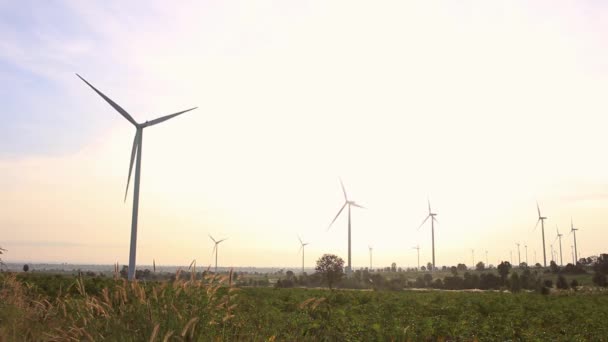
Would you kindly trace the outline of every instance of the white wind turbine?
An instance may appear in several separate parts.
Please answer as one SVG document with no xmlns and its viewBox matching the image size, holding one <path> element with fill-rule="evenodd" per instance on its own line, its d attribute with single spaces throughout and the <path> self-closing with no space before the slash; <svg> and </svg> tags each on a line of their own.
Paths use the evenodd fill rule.
<svg viewBox="0 0 608 342">
<path fill-rule="evenodd" d="M 556 228 L 557 234 L 556 238 L 554 241 L 559 239 L 559 243 L 560 257 L 560 265 L 563 266 L 562 246 L 562 242 L 561 239 L 563 235 L 564 234 L 560 234 L 557 226 L 556 224 Z"/>
<path fill-rule="evenodd" d="M 373 249 L 371 245 L 368 245 L 369 251 L 370 265 L 369 269 L 371 272 L 372 268 L 372 251 Z"/>
<path fill-rule="evenodd" d="M 412 248 L 417 250 L 417 271 L 421 270 L 420 269 L 420 246 L 418 245 Z"/>
<path fill-rule="evenodd" d="M 209 236 L 214 243 L 214 247 L 212 251 L 212 256 L 214 252 L 215 254 L 215 273 L 217 273 L 218 257 L 218 245 L 222 242 L 228 239 L 226 238 L 222 239 L 218 241 L 216 241 L 210 234 Z"/>
<path fill-rule="evenodd" d="M 302 273 L 304 273 L 304 269 L 305 259 L 304 260 L 305 252 L 305 246 L 309 244 L 308 242 L 304 243 L 300 237 L 298 236 L 299 241 L 301 246 L 300 249 L 302 252 Z"/>
<path fill-rule="evenodd" d="M 128 178 L 125 194 L 125 202 L 127 196 L 134 160 L 135 162 L 135 178 L 132 214 L 132 223 L 129 260 L 128 275 L 128 280 L 133 280 L 135 277 L 136 258 L 137 236 L 138 210 L 139 204 L 140 176 L 141 172 L 142 140 L 144 128 L 155 125 L 192 110 L 196 109 L 196 107 L 172 114 L 160 117 L 151 121 L 147 121 L 143 123 L 136 122 L 132 116 L 121 107 L 93 86 L 78 74 L 75 74 L 81 79 L 126 119 L 135 126 L 136 131 L 132 148 L 131 155 Z"/>
<path fill-rule="evenodd" d="M 543 217 L 541 214 L 540 208 L 538 203 L 537 201 L 538 219 L 534 229 L 537 227 L 539 222 L 541 223 L 542 235 L 543 251 L 544 263 L 544 267 L 547 267 L 546 260 L 545 240 L 544 227 L 544 220 L 548 219 L 546 218 L 548 217 Z"/>
<path fill-rule="evenodd" d="M 350 273 L 352 271 L 351 256 L 351 206 L 366 209 L 362 206 L 353 201 L 349 200 L 344 186 L 342 181 L 340 178 L 340 182 L 343 192 L 345 201 L 343 205 L 334 218 L 326 230 L 329 230 L 333 224 L 335 222 L 346 206 L 348 206 L 348 260 L 347 273 Z"/>
<path fill-rule="evenodd" d="M 434 223 L 436 222 L 438 223 L 437 219 L 434 217 L 438 214 L 432 212 L 430 202 L 430 200 L 426 200 L 428 201 L 428 205 L 429 213 L 418 228 L 418 230 L 420 229 L 429 218 L 431 218 L 432 241 L 432 262 L 433 270 L 431 271 L 434 271 L 436 267 L 435 264 L 435 250 L 434 229 Z"/>
<path fill-rule="evenodd" d="M 575 228 L 573 224 L 573 220 L 571 217 L 571 230 L 569 235 L 572 234 L 573 234 L 574 242 L 574 260 L 575 262 L 574 264 L 575 266 L 578 261 L 577 245 L 576 236 L 576 231 L 580 229 L 579 228 Z"/>
</svg>

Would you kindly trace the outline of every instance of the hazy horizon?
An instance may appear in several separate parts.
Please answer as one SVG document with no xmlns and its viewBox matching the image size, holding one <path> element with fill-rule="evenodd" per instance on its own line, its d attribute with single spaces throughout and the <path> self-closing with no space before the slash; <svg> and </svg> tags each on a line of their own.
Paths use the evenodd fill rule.
<svg viewBox="0 0 608 342">
<path fill-rule="evenodd" d="M 598 2 L 387 2 L 371 4 L 360 2 L 183 2 L 177 7 L 165 2 L 0 2 L 0 93 L 4 103 L 0 118 L 0 246 L 8 250 L 2 260 L 108 264 L 128 262 L 133 188 L 123 202 L 134 128 L 76 76 L 77 72 L 142 122 L 198 105 L 198 109 L 144 131 L 137 259 L 139 265 L 154 258 L 169 264 L 210 263 L 213 244 L 208 235 L 229 239 L 219 246 L 219 267 L 301 265 L 298 234 L 306 241 L 306 268 L 324 253 L 334 253 L 347 260 L 347 224 L 345 215 L 325 230 L 344 201 L 338 178 L 343 178 L 349 197 L 369 209 L 352 209 L 353 268 L 369 266 L 368 245 L 374 246 L 373 266 L 416 266 L 416 245 L 420 245 L 420 264 L 431 261 L 431 227 L 418 228 L 428 212 L 428 198 L 440 223 L 435 227 L 437 265 L 471 264 L 471 248 L 477 261 L 484 261 L 487 249 L 491 265 L 517 255 L 517 242 L 529 245 L 528 260 L 542 263 L 541 227 L 535 229 L 537 200 L 546 220 L 547 264 L 557 225 L 563 235 L 563 261 L 570 260 L 570 219 L 575 222 L 579 255 L 589 256 L 605 252 L 608 197 L 608 161 L 605 157 L 608 71 L 608 3 Z"/>
</svg>

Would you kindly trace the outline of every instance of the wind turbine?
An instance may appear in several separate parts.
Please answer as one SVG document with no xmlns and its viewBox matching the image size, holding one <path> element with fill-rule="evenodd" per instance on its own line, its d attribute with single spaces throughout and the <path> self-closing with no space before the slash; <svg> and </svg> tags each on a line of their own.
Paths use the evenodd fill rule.
<svg viewBox="0 0 608 342">
<path fill-rule="evenodd" d="M 544 267 L 547 267 L 546 260 L 545 240 L 544 227 L 544 220 L 548 219 L 546 218 L 548 217 L 543 217 L 541 214 L 540 208 L 538 203 L 537 201 L 538 219 L 534 229 L 537 227 L 539 222 L 541 223 L 542 235 L 543 249 L 544 263 Z"/>
<path fill-rule="evenodd" d="M 420 246 L 418 245 L 412 248 L 417 250 L 417 271 L 421 270 L 420 269 Z"/>
<path fill-rule="evenodd" d="M 420 229 L 429 218 L 431 218 L 432 241 L 432 264 L 433 268 L 432 273 L 435 269 L 435 253 L 434 232 L 434 223 L 439 221 L 434 217 L 438 214 L 432 212 L 430 202 L 430 200 L 426 200 L 428 201 L 428 205 L 429 213 L 427 217 L 426 217 L 418 228 L 418 230 Z"/>
<path fill-rule="evenodd" d="M 351 258 L 351 206 L 366 209 L 362 206 L 353 201 L 349 200 L 344 186 L 342 181 L 340 178 L 340 182 L 343 192 L 345 201 L 343 205 L 334 218 L 326 230 L 329 230 L 333 224 L 342 212 L 347 205 L 348 207 L 348 260 L 347 273 L 351 273 L 352 269 Z"/>
<path fill-rule="evenodd" d="M 525 249 L 525 255 L 526 265 L 529 266 L 528 261 L 528 257 L 527 248 L 528 246 L 526 245 L 528 244 L 524 245 Z"/>
<path fill-rule="evenodd" d="M 562 244 L 561 239 L 563 235 L 564 234 L 560 234 L 557 225 L 556 226 L 557 235 L 556 239 L 559 239 L 560 255 L 560 265 L 563 266 L 562 246 Z M 555 239 L 554 242 L 555 244 Z"/>
<path fill-rule="evenodd" d="M 520 264 L 521 266 L 521 262 L 520 247 L 520 243 L 516 243 L 518 250 L 518 268 L 519 266 Z"/>
<path fill-rule="evenodd" d="M 578 260 L 577 246 L 576 237 L 576 231 L 580 229 L 576 228 L 574 228 L 573 221 L 572 217 L 571 220 L 571 232 L 569 233 L 573 234 L 574 240 L 574 258 L 575 262 L 574 264 L 575 266 Z"/>
<path fill-rule="evenodd" d="M 298 237 L 299 241 L 301 245 L 300 249 L 302 252 L 302 273 L 304 273 L 304 258 L 305 254 L 304 247 L 309 244 L 308 242 L 304 243 L 298 235 Z"/>
<path fill-rule="evenodd" d="M 475 262 L 474 249 L 471 249 L 472 257 L 472 266 L 473 264 L 472 268 L 475 269 Z"/>
<path fill-rule="evenodd" d="M 574 251 L 574 247 L 575 246 L 571 245 L 571 253 L 572 255 L 573 265 L 576 265 Z"/>
<path fill-rule="evenodd" d="M 222 242 L 226 240 L 227 240 L 227 238 L 217 241 L 210 235 L 209 236 L 214 243 L 214 247 L 212 251 L 212 256 L 214 252 L 215 254 L 215 273 L 217 273 L 217 268 L 218 250 L 218 245 Z"/>
<path fill-rule="evenodd" d="M 138 211 L 139 203 L 140 178 L 141 168 L 142 145 L 143 129 L 155 125 L 192 110 L 196 109 L 197 107 L 192 108 L 172 114 L 160 117 L 151 121 L 147 121 L 143 123 L 138 123 L 129 113 L 93 86 L 78 74 L 75 74 L 82 80 L 126 119 L 135 126 L 136 131 L 132 148 L 127 185 L 125 192 L 125 202 L 127 196 L 133 164 L 136 159 L 132 216 L 132 223 L 129 260 L 128 275 L 128 280 L 133 280 L 135 277 L 136 257 L 137 235 Z"/>
<path fill-rule="evenodd" d="M 372 269 L 372 251 L 373 249 L 371 245 L 368 246 L 369 250 L 370 264 L 369 270 L 371 271 Z"/>
</svg>

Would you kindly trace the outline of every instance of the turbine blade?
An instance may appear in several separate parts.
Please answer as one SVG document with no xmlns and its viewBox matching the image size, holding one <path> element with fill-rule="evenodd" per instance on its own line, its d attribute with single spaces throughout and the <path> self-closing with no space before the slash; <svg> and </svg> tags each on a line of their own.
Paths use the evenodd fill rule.
<svg viewBox="0 0 608 342">
<path fill-rule="evenodd" d="M 431 215 L 428 215 L 423 221 L 418 228 L 419 231 L 420 229 L 425 223 Z"/>
<path fill-rule="evenodd" d="M 338 217 L 344 209 L 348 203 L 346 201 L 340 210 L 339 210 L 337 214 L 332 221 L 328 227 L 327 230 L 329 230 Z"/>
<path fill-rule="evenodd" d="M 117 104 L 97 89 L 93 86 L 87 81 L 83 78 L 80 75 L 76 74 L 78 77 L 88 85 L 99 95 L 107 102 L 124 117 L 135 126 L 138 126 L 137 122 L 132 118 L 130 114 Z"/>
<path fill-rule="evenodd" d="M 199 107 L 194 107 L 189 109 L 172 114 L 161 117 L 148 122 L 144 124 L 144 127 L 147 127 L 152 126 L 165 121 L 182 114 L 193 110 L 198 108 Z"/>
<path fill-rule="evenodd" d="M 215 244 L 213 250 L 212 248 L 212 252 L 211 256 L 213 257 L 214 253 L 215 253 L 217 248 L 217 244 Z"/>
<path fill-rule="evenodd" d="M 341 188 L 342 188 L 345 200 L 346 201 L 348 201 L 347 194 L 343 183 L 341 178 L 338 180 L 340 180 Z"/>
<path fill-rule="evenodd" d="M 430 199 L 427 198 L 429 213 L 430 215 L 431 213 L 431 208 Z"/>
<path fill-rule="evenodd" d="M 541 216 L 541 214 L 539 204 L 537 200 L 537 208 L 539 219 Z"/>
<path fill-rule="evenodd" d="M 217 243 L 215 239 L 209 234 L 208 234 L 211 239 L 211 241 L 212 239 L 214 243 Z"/>
<path fill-rule="evenodd" d="M 535 231 L 539 223 L 540 221 L 541 223 L 541 221 L 540 217 L 537 221 L 533 231 Z"/>
<path fill-rule="evenodd" d="M 432 218 L 436 223 L 440 223 L 439 222 L 435 217 L 434 215 Z"/>
<path fill-rule="evenodd" d="M 298 241 L 299 239 L 301 246 L 303 243 L 299 235 L 298 236 Z"/>
<path fill-rule="evenodd" d="M 132 150 L 129 169 L 128 177 L 128 181 L 126 187 L 124 201 L 126 202 L 130 180 L 132 172 L 133 165 L 135 158 L 137 152 L 138 154 L 139 146 L 139 141 L 140 129 L 137 129 L 132 148 Z"/>
<path fill-rule="evenodd" d="M 224 239 L 217 241 L 217 245 L 218 244 L 228 239 L 229 238 L 224 238 Z"/>
<path fill-rule="evenodd" d="M 352 205 L 359 208 L 367 209 L 367 208 L 358 204 L 354 202 L 351 202 L 351 206 Z"/>
</svg>

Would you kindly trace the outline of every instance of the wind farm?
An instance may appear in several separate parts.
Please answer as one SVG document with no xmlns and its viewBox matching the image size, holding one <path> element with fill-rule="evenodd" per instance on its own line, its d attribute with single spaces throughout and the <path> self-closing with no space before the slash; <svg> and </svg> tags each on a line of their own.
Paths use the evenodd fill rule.
<svg viewBox="0 0 608 342">
<path fill-rule="evenodd" d="M 51 2 L 5 2 L 0 5 L 0 94 L 3 101 L 0 135 L 0 341 L 480 341 L 604 341 L 608 335 L 608 258 L 606 224 L 608 220 L 608 159 L 601 158 L 607 145 L 608 7 L 598 2 L 547 3 L 535 2 L 456 4 L 446 0 L 431 2 L 190 2 L 186 3 L 80 2 L 61 0 Z"/>
</svg>

